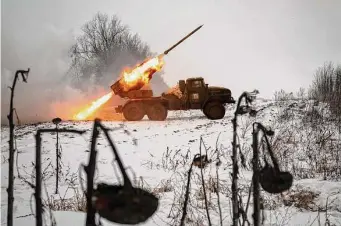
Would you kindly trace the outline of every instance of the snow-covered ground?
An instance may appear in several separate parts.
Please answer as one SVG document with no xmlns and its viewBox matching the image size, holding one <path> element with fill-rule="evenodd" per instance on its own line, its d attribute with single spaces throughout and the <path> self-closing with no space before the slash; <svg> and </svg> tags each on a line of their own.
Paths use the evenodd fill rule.
<svg viewBox="0 0 341 226">
<path fill-rule="evenodd" d="M 217 180 L 216 171 L 217 149 L 222 163 L 218 171 L 223 225 L 230 225 L 231 221 L 230 215 L 231 211 L 231 162 L 232 120 L 234 108 L 230 106 L 223 120 L 211 121 L 205 118 L 201 111 L 175 112 L 169 113 L 168 119 L 164 122 L 156 122 L 145 120 L 138 122 L 102 122 L 106 127 L 116 129 L 109 133 L 117 146 L 125 166 L 133 169 L 127 171 L 134 184 L 154 192 L 160 199 L 160 204 L 157 211 L 144 225 L 177 225 L 179 221 L 187 178 L 187 173 L 193 156 L 199 152 L 200 139 L 201 135 L 212 161 L 204 171 L 211 220 L 213 225 L 219 225 L 219 214 L 217 206 L 217 194 L 213 192 Z M 305 178 L 295 177 L 294 184 L 290 191 L 282 195 L 270 195 L 263 192 L 265 211 L 265 225 L 324 225 L 327 217 L 332 225 L 341 225 L 341 185 L 340 180 L 331 179 L 324 180 L 320 176 Z M 70 180 L 74 178 L 79 190 L 78 173 L 80 164 L 87 163 L 88 159 L 93 122 L 63 122 L 60 127 L 78 129 L 87 131 L 84 135 L 60 134 L 60 142 L 62 149 L 62 177 L 59 190 L 60 195 L 54 195 L 55 185 L 55 179 L 53 171 L 55 166 L 55 152 L 56 134 L 46 134 L 42 136 L 43 144 L 43 154 L 42 158 L 46 188 L 49 197 L 56 199 L 60 197 L 68 198 L 74 196 Z M 33 182 L 32 173 L 34 169 L 35 149 L 35 143 L 34 134 L 38 128 L 54 128 L 53 123 L 44 123 L 36 125 L 20 126 L 16 128 L 19 173 L 28 180 Z M 250 122 L 256 120 L 265 124 L 273 125 L 279 109 L 286 107 L 280 107 L 271 101 L 262 100 L 257 103 L 258 108 L 268 106 L 255 119 L 249 120 L 247 115 L 240 118 L 240 143 L 248 164 L 252 155 L 250 151 L 251 143 L 251 129 Z M 30 206 L 34 207 L 34 198 L 30 201 L 34 191 L 16 176 L 15 184 L 14 225 L 19 226 L 34 225 L 35 221 L 32 215 Z M 120 183 L 122 175 L 117 176 L 117 166 L 113 166 L 113 154 L 102 132 L 97 144 L 98 152 L 97 161 L 96 182 Z M 191 184 L 190 202 L 188 206 L 188 216 L 191 221 L 187 225 L 208 225 L 207 220 L 204 201 L 201 190 L 201 180 L 200 169 L 193 168 Z M 8 128 L 2 126 L 1 133 L 1 212 L 2 224 L 6 223 L 8 170 Z M 58 211 L 53 212 L 58 225 L 84 225 L 85 216 L 84 212 Z M 245 169 L 240 168 L 240 186 L 246 202 L 252 174 L 249 168 Z M 305 204 L 293 199 L 293 194 L 298 191 L 305 194 L 311 192 L 313 198 Z M 299 172 L 305 168 L 297 163 L 301 161 L 296 155 L 289 160 L 294 162 L 295 170 Z M 252 197 L 248 213 L 250 223 L 252 224 Z M 296 146 L 305 146 L 302 140 L 296 140 Z M 103 225 L 116 225 L 106 221 L 102 219 Z M 274 131 L 281 133 L 281 126 Z M 328 202 L 327 213 L 325 210 L 327 198 Z M 45 189 L 43 189 L 46 200 Z"/>
</svg>

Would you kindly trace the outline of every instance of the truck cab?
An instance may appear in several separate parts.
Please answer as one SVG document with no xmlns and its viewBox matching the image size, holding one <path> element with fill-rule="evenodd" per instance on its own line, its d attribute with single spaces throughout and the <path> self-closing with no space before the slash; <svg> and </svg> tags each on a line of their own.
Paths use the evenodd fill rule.
<svg viewBox="0 0 341 226">
<path fill-rule="evenodd" d="M 189 78 L 185 81 L 186 80 L 179 80 L 179 88 L 185 97 L 186 101 L 187 108 L 192 109 L 203 109 L 208 102 L 218 102 L 222 104 L 231 103 L 235 103 L 235 102 L 231 95 L 231 91 L 229 89 L 222 87 L 210 86 L 206 83 L 202 77 L 197 77 L 193 78 Z"/>
</svg>

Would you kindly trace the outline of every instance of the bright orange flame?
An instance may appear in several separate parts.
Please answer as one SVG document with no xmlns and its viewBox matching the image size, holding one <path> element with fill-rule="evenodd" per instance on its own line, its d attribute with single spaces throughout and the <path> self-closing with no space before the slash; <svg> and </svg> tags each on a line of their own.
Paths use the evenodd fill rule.
<svg viewBox="0 0 341 226">
<path fill-rule="evenodd" d="M 142 86 L 140 88 L 144 85 L 148 84 L 154 73 L 161 70 L 164 64 L 163 57 L 163 55 L 160 55 L 150 59 L 147 59 L 142 63 L 136 66 L 135 68 L 131 69 L 128 68 L 123 71 L 123 75 L 121 80 L 120 81 L 121 85 L 124 87 L 125 91 L 129 91 L 132 87 L 138 86 Z"/>
<path fill-rule="evenodd" d="M 113 95 L 113 93 L 111 92 L 101 97 L 92 103 L 90 107 L 88 107 L 81 111 L 73 117 L 76 120 L 83 120 L 87 118 L 92 115 L 95 111 L 109 100 Z"/>
<path fill-rule="evenodd" d="M 124 91 L 129 91 L 133 89 L 141 89 L 144 85 L 148 84 L 154 73 L 161 70 L 164 64 L 163 55 L 160 55 L 150 59 L 146 59 L 143 63 L 137 65 L 132 69 L 127 68 L 123 72 L 121 78 L 119 82 L 122 87 L 123 87 Z M 113 95 L 112 91 L 93 102 L 90 107 L 85 108 L 77 114 L 73 116 L 74 120 L 83 120 L 87 118 L 92 115 L 95 111 L 109 100 Z"/>
</svg>

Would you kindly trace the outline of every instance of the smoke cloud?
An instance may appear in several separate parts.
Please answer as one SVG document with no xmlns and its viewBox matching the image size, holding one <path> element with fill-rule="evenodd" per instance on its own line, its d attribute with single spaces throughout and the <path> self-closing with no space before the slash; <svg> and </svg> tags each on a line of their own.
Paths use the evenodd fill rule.
<svg viewBox="0 0 341 226">
<path fill-rule="evenodd" d="M 97 86 L 90 82 L 86 85 L 87 89 L 81 91 L 72 87 L 70 78 L 67 74 L 70 64 L 70 59 L 68 55 L 69 48 L 75 41 L 75 35 L 73 31 L 61 31 L 52 26 L 42 29 L 38 44 L 36 40 L 31 43 L 23 38 L 18 39 L 10 32 L 4 32 L 2 38 L 2 66 L 1 71 L 2 75 L 1 88 L 1 124 L 8 124 L 7 115 L 9 111 L 10 91 L 8 87 L 12 85 L 13 80 L 16 70 L 30 68 L 30 71 L 27 83 L 23 83 L 21 79 L 16 83 L 14 102 L 14 106 L 22 123 L 31 123 L 45 121 L 49 121 L 55 117 L 60 117 L 63 119 L 71 119 L 73 114 L 77 113 L 80 107 L 84 106 L 93 100 L 111 91 L 103 87 Z"/>
<path fill-rule="evenodd" d="M 65 120 L 71 120 L 73 115 L 99 97 L 111 91 L 109 87 L 119 76 L 123 68 L 127 66 L 134 66 L 140 61 L 136 57 L 129 53 L 122 53 L 119 58 L 110 66 L 99 83 L 89 80 L 83 81 L 76 88 L 73 85 L 69 70 L 71 62 L 69 55 L 69 49 L 75 42 L 76 35 L 74 31 L 70 30 L 69 31 L 59 30 L 53 26 L 46 26 L 40 33 L 39 40 L 26 39 L 22 37 L 16 38 L 9 28 L 3 33 L 2 42 L 2 61 L 1 102 L 1 124 L 8 124 L 7 115 L 9 111 L 10 91 L 8 87 L 13 85 L 12 84 L 16 70 L 25 70 L 30 67 L 30 71 L 27 83 L 23 83 L 20 78 L 16 85 L 15 91 L 14 104 L 21 123 L 32 123 L 45 121 L 49 121 L 55 117 L 60 117 Z M 156 73 L 151 82 L 151 87 L 157 95 L 168 88 L 159 73 Z M 116 105 L 122 102 L 119 97 L 115 96 L 106 105 Z"/>
</svg>

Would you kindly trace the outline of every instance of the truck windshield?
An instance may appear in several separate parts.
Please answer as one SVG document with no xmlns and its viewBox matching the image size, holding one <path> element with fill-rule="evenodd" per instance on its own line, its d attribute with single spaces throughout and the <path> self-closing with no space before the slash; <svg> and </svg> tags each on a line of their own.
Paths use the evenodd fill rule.
<svg viewBox="0 0 341 226">
<path fill-rule="evenodd" d="M 199 79 L 199 81 L 193 81 L 192 84 L 193 89 L 194 88 L 198 88 L 202 87 L 202 83 Z"/>
</svg>

